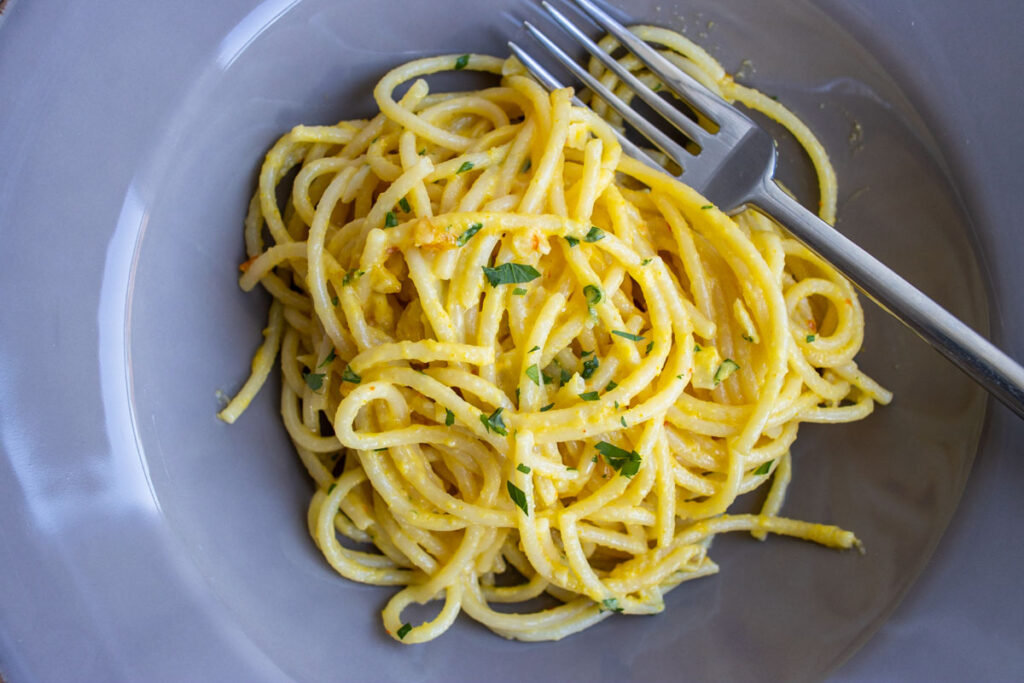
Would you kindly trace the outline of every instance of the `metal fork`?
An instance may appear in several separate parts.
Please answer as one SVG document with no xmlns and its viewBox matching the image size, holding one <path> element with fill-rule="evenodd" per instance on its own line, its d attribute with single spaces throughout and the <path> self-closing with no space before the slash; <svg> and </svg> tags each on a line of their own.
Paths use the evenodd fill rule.
<svg viewBox="0 0 1024 683">
<path fill-rule="evenodd" d="M 612 58 L 571 21 L 545 0 L 541 3 L 557 24 L 607 67 L 642 100 L 700 148 L 692 154 L 617 97 L 532 24 L 524 21 L 525 28 L 551 55 L 638 131 L 682 168 L 681 179 L 730 214 L 752 205 L 777 221 L 795 237 L 841 272 L 878 304 L 918 334 L 1013 411 L 1024 419 L 1024 368 L 908 282 L 794 200 L 775 183 L 776 151 L 773 137 L 759 125 L 671 63 L 649 45 L 588 0 L 573 0 L 578 7 L 646 66 L 672 92 L 718 127 L 714 134 L 681 113 Z M 529 71 L 549 89 L 565 87 L 521 47 L 510 41 L 509 47 Z M 626 153 L 657 168 L 664 170 L 642 150 L 621 136 Z"/>
</svg>

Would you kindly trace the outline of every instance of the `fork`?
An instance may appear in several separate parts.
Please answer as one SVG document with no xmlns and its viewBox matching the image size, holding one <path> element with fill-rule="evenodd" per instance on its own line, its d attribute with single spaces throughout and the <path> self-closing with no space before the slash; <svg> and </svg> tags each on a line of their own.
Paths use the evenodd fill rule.
<svg viewBox="0 0 1024 683">
<path fill-rule="evenodd" d="M 533 24 L 524 21 L 524 27 L 543 48 L 642 135 L 684 169 L 678 177 L 729 214 L 752 206 L 774 219 L 792 235 L 842 273 L 885 310 L 904 323 L 1019 416 L 1024 418 L 1024 368 L 911 284 L 794 200 L 775 183 L 776 151 L 773 137 L 747 116 L 668 61 L 661 54 L 589 0 L 573 0 L 580 10 L 642 62 L 671 92 L 718 127 L 714 134 L 673 107 L 602 49 L 560 11 L 544 0 L 541 4 L 559 26 L 601 62 L 650 107 L 700 148 L 694 153 L 679 144 L 611 92 Z M 514 42 L 509 42 L 510 49 L 531 73 L 550 90 L 565 87 L 533 57 Z M 665 170 L 639 147 L 620 135 L 625 153 L 660 170 Z"/>
</svg>

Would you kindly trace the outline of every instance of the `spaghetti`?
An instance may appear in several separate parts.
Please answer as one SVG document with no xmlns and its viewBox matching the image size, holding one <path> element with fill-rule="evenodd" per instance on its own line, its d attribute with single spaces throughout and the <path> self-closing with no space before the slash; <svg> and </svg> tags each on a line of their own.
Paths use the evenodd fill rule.
<svg viewBox="0 0 1024 683">
<path fill-rule="evenodd" d="M 663 594 L 681 582 L 717 571 L 707 552 L 714 535 L 730 531 L 791 535 L 840 549 L 859 545 L 850 531 L 778 516 L 790 475 L 790 450 L 801 422 L 843 422 L 862 418 L 891 395 L 859 370 L 853 359 L 863 340 L 862 308 L 850 283 L 757 212 L 727 216 L 683 183 L 622 154 L 612 127 L 618 122 L 595 101 L 593 110 L 572 105 L 569 89 L 547 93 L 514 61 L 479 55 L 449 55 L 413 61 L 388 72 L 373 90 L 380 114 L 331 126 L 297 126 L 268 152 L 246 220 L 242 289 L 262 285 L 273 297 L 263 343 L 253 358 L 251 377 L 219 417 L 232 423 L 244 410 L 281 357 L 283 422 L 317 489 L 308 508 L 308 528 L 326 559 L 341 575 L 360 582 L 401 587 L 382 612 L 387 632 L 405 643 L 427 642 L 447 629 L 462 610 L 505 638 L 556 640 L 617 613 L 646 614 L 663 610 Z M 822 217 L 834 218 L 835 180 L 827 158 L 810 131 L 778 102 L 735 83 L 709 55 L 676 33 L 639 26 L 640 36 L 663 45 L 671 59 L 715 91 L 779 120 L 805 145 L 820 176 Z M 423 76 L 462 69 L 502 76 L 500 86 L 469 92 L 431 94 Z M 736 497 L 765 485 L 769 490 L 760 514 L 729 514 Z M 437 617 L 415 626 L 401 617 L 407 605 L 442 600 Z M 616 80 L 595 62 L 590 66 L 612 88 Z"/>
</svg>

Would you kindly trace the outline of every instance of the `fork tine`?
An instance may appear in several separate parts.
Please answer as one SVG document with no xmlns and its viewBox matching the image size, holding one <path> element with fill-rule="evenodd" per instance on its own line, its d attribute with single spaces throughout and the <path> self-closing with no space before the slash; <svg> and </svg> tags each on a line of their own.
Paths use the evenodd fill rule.
<svg viewBox="0 0 1024 683">
<path fill-rule="evenodd" d="M 593 56 L 603 64 L 655 111 L 670 122 L 679 130 L 703 148 L 708 142 L 711 134 L 689 118 L 684 115 L 647 86 L 609 54 L 603 50 L 564 15 L 547 1 L 543 0 L 541 4 L 561 27 L 572 36 Z"/>
<path fill-rule="evenodd" d="M 721 141 L 725 147 L 730 147 L 749 130 L 752 123 L 741 113 L 686 73 L 679 69 L 646 43 L 589 0 L 573 0 L 577 6 L 632 53 L 672 91 L 719 126 L 720 130 L 715 137 L 716 142 Z"/>
<path fill-rule="evenodd" d="M 694 157 L 686 150 L 647 121 L 579 65 L 545 35 L 529 22 L 524 22 L 524 28 L 564 66 L 618 113 L 632 126 L 685 169 L 690 164 L 686 163 Z"/>
<path fill-rule="evenodd" d="M 514 42 L 509 41 L 508 45 L 511 50 L 533 76 L 543 85 L 550 90 L 560 89 L 566 87 L 537 61 Z M 629 140 L 617 130 L 612 129 L 626 154 L 638 160 L 659 171 L 663 171 L 665 169 L 660 165 L 643 150 Z M 585 107 L 585 105 L 575 96 L 572 101 L 578 106 Z"/>
</svg>

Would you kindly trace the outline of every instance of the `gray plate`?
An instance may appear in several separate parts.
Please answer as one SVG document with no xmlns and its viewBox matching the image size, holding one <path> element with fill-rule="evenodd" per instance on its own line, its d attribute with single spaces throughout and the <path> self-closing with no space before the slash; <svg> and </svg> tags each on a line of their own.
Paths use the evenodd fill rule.
<svg viewBox="0 0 1024 683">
<path fill-rule="evenodd" d="M 180 678 L 449 680 L 456 678 L 598 680 L 735 679 L 817 679 L 838 666 L 886 619 L 923 567 L 953 514 L 985 424 L 984 463 L 1003 457 L 1022 432 L 1001 409 L 986 423 L 984 395 L 908 333 L 872 307 L 862 366 L 897 392 L 895 403 L 854 426 L 804 428 L 794 454 L 796 475 L 786 514 L 852 527 L 865 542 L 868 555 L 840 554 L 782 539 L 721 538 L 712 550 L 723 572 L 672 592 L 660 617 L 614 619 L 556 645 L 503 642 L 465 618 L 431 646 L 401 649 L 383 634 L 378 616 L 390 590 L 355 585 L 332 574 L 305 533 L 304 512 L 311 488 L 278 422 L 276 387 L 269 387 L 233 428 L 216 421 L 216 390 L 233 391 L 242 380 L 265 313 L 266 300 L 237 290 L 234 265 L 242 259 L 240 222 L 262 153 L 275 138 L 296 123 L 323 123 L 370 113 L 369 86 L 389 67 L 419 55 L 457 51 L 504 52 L 504 39 L 518 35 L 514 18 L 533 14 L 525 2 L 424 4 L 269 0 L 196 6 L 190 11 L 127 2 L 96 5 L 18 4 L 0 30 L 0 227 L 11 262 L 5 267 L 0 388 L 2 393 L 0 670 L 14 680 Z M 884 17 L 903 17 L 914 40 L 865 14 L 874 4 L 697 0 L 675 8 L 653 2 L 628 2 L 632 17 L 687 30 L 734 71 L 748 57 L 755 67 L 747 79 L 791 106 L 824 138 L 842 180 L 840 228 L 983 332 L 995 300 L 997 323 L 1020 331 L 1022 320 L 1002 284 L 1020 276 L 1003 265 L 1020 248 L 993 220 L 1005 200 L 984 195 L 987 175 L 958 131 L 967 107 L 940 109 L 933 84 L 945 65 L 914 60 L 937 55 L 934 41 L 959 11 L 932 12 L 925 28 L 893 8 Z M 884 641 L 840 675 L 869 677 L 907 664 Z M 808 192 L 799 154 L 784 145 L 785 176 L 798 191 Z M 994 299 L 978 264 L 995 261 Z M 935 672 L 922 657 L 905 674 Z M 1008 672 L 1022 663 L 997 649 Z M 1007 106 L 993 90 L 991 107 Z"/>
</svg>

